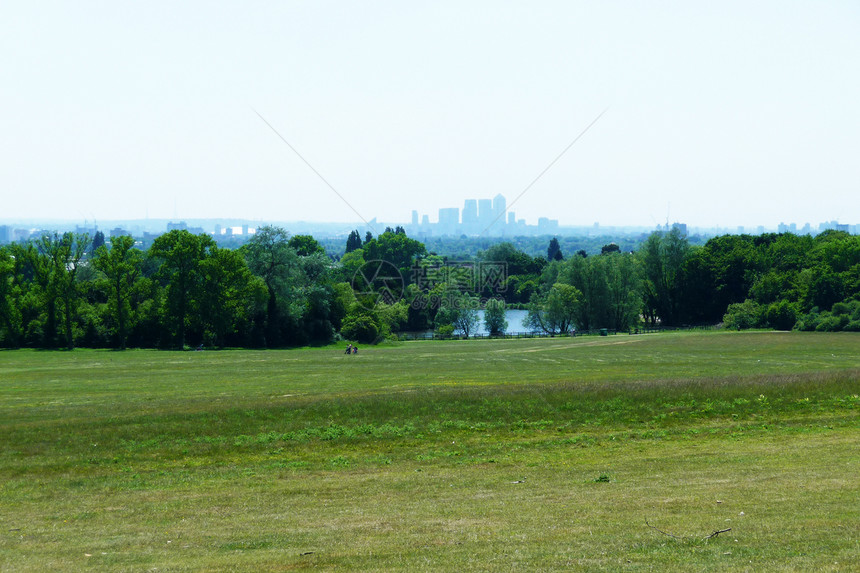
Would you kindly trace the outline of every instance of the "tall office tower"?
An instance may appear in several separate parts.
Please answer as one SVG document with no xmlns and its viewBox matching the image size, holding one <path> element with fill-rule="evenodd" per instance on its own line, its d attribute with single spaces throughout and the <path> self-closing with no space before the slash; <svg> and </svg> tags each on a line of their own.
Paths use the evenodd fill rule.
<svg viewBox="0 0 860 573">
<path fill-rule="evenodd" d="M 459 218 L 459 208 L 439 208 L 438 227 L 438 235 L 452 235 L 458 232 Z"/>
<path fill-rule="evenodd" d="M 512 227 L 516 225 L 516 219 L 515 214 L 512 210 L 511 212 L 508 212 L 507 219 L 507 221 L 508 225 Z"/>
<path fill-rule="evenodd" d="M 504 196 L 498 193 L 493 200 L 493 209 L 492 207 L 493 215 L 491 224 L 490 234 L 497 235 L 504 234 L 506 205 L 506 200 Z"/>
<path fill-rule="evenodd" d="M 494 219 L 503 217 L 503 214 L 506 210 L 506 200 L 504 196 L 498 193 L 493 199 L 493 203 Z M 503 221 L 505 219 L 500 219 Z"/>
<path fill-rule="evenodd" d="M 412 213 L 412 224 L 413 226 L 417 226 L 419 222 L 419 215 L 417 210 L 413 210 Z"/>
<path fill-rule="evenodd" d="M 480 229 L 476 229 L 478 233 L 484 233 L 492 223 L 494 219 L 493 207 L 491 199 L 478 199 L 478 221 Z"/>
<path fill-rule="evenodd" d="M 461 217 L 462 227 L 462 232 L 466 234 L 472 234 L 480 231 L 476 230 L 478 224 L 478 205 L 476 200 L 472 199 L 467 199 L 465 202 Z"/>
</svg>

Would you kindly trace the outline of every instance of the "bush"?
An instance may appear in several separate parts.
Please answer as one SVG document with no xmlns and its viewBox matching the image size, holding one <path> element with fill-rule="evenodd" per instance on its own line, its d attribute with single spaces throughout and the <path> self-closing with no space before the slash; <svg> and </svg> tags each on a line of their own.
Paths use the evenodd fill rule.
<svg viewBox="0 0 860 573">
<path fill-rule="evenodd" d="M 777 330 L 790 330 L 794 327 L 797 320 L 797 314 L 792 304 L 785 300 L 772 304 L 768 307 L 766 315 L 768 324 L 773 328 Z"/>
<path fill-rule="evenodd" d="M 370 316 L 364 315 L 350 315 L 344 319 L 342 326 L 341 333 L 344 338 L 364 343 L 373 343 L 377 338 L 379 334 L 379 328 Z"/>
<path fill-rule="evenodd" d="M 833 315 L 847 315 L 851 313 L 851 309 L 848 303 L 844 302 L 839 302 L 834 304 L 831 311 Z"/>
<path fill-rule="evenodd" d="M 454 333 L 454 326 L 450 324 L 446 325 L 442 325 L 438 326 L 435 330 L 435 336 L 442 339 L 448 339 L 452 337 Z"/>
<path fill-rule="evenodd" d="M 764 325 L 763 310 L 761 306 L 754 301 L 747 299 L 744 303 L 730 304 L 723 318 L 724 328 L 735 330 L 739 330 L 759 327 Z"/>
<path fill-rule="evenodd" d="M 847 315 L 835 316 L 828 313 L 822 313 L 820 321 L 815 328 L 816 331 L 823 332 L 834 332 L 841 331 L 849 322 Z"/>
<path fill-rule="evenodd" d="M 505 314 L 505 304 L 503 300 L 491 299 L 486 302 L 484 321 L 487 329 L 491 335 L 495 336 L 504 334 L 508 325 Z"/>
</svg>

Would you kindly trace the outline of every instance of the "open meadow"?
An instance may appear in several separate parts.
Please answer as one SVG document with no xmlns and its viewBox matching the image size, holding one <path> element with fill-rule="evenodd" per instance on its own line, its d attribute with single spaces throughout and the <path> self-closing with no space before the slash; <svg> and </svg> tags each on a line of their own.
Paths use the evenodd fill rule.
<svg viewBox="0 0 860 573">
<path fill-rule="evenodd" d="M 860 333 L 712 332 L 599 337 L 391 343 L 346 356 L 341 346 L 289 350 L 177 352 L 143 350 L 50 352 L 0 351 L 0 571 L 280 571 L 308 569 L 378 571 L 561 571 L 856 571 L 860 562 Z"/>
</svg>

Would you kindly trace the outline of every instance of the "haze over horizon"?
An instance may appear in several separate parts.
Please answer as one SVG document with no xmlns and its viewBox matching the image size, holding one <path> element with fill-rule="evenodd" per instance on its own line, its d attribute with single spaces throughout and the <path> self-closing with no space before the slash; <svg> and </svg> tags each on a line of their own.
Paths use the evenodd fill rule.
<svg viewBox="0 0 860 573">
<path fill-rule="evenodd" d="M 76 219 L 213 218 L 297 221 L 408 221 L 413 208 L 435 220 L 439 207 L 462 207 L 464 198 L 507 197 L 509 207 L 532 225 L 542 216 L 559 219 L 561 225 L 648 225 L 676 220 L 695 226 L 774 226 L 780 222 L 860 221 L 860 34 L 860 4 L 847 1 L 796 4 L 725 2 L 708 6 L 679 2 L 635 3 L 446 1 L 430 3 L 261 2 L 250 5 L 195 1 L 178 4 L 29 3 L 13 0 L 0 7 L 0 67 L 7 89 L 0 91 L 3 122 L 0 219 Z M 516 202 L 518 195 L 606 108 L 607 113 Z M 335 190 L 330 189 L 259 117 L 257 111 Z"/>
</svg>

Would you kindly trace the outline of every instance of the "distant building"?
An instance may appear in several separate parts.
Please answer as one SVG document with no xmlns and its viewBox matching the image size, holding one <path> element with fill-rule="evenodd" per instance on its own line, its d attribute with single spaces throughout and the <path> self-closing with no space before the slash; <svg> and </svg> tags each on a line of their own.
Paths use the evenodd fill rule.
<svg viewBox="0 0 860 573">
<path fill-rule="evenodd" d="M 493 204 L 490 199 L 478 199 L 478 220 L 480 228 L 478 232 L 482 232 L 492 224 L 494 217 Z"/>
<path fill-rule="evenodd" d="M 443 235 L 452 235 L 457 233 L 459 225 L 459 209 L 455 207 L 456 208 L 440 208 L 438 214 L 438 225 L 439 227 L 438 234 Z"/>
<path fill-rule="evenodd" d="M 550 219 L 546 217 L 542 217 L 538 219 L 538 234 L 552 234 L 558 230 L 559 224 L 558 220 Z"/>
<path fill-rule="evenodd" d="M 464 205 L 461 216 L 462 218 L 462 231 L 467 234 L 475 232 L 478 226 L 478 205 L 477 200 L 471 199 L 466 199 Z"/>
<path fill-rule="evenodd" d="M 2 225 L 0 228 L 0 244 L 6 244 L 12 242 L 13 232 L 12 227 L 7 225 Z"/>
<path fill-rule="evenodd" d="M 130 233 L 126 230 L 120 227 L 117 227 L 111 230 L 110 229 L 109 235 L 111 238 L 116 237 L 129 235 L 132 233 Z"/>
<path fill-rule="evenodd" d="M 167 225 L 167 231 L 180 230 L 188 230 L 188 227 L 185 221 L 180 221 L 179 223 L 175 223 L 171 221 Z"/>
<path fill-rule="evenodd" d="M 673 229 L 677 229 L 683 237 L 687 235 L 687 226 L 685 223 L 681 223 L 675 222 L 672 226 Z"/>
<path fill-rule="evenodd" d="M 419 214 L 417 210 L 413 210 L 412 213 L 412 225 L 418 225 L 419 219 Z"/>
</svg>

